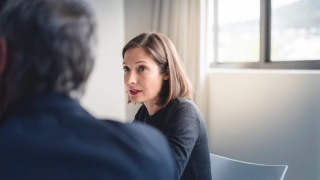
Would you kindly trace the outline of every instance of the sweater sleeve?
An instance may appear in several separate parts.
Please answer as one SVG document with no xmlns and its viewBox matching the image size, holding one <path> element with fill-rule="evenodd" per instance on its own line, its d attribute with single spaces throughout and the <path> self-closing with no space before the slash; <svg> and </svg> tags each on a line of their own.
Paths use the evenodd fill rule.
<svg viewBox="0 0 320 180">
<path fill-rule="evenodd" d="M 191 104 L 187 103 L 177 107 L 177 108 L 172 114 L 169 118 L 168 129 L 166 134 L 170 144 L 177 166 L 178 175 L 179 179 L 180 179 L 183 172 L 188 162 L 189 158 L 199 136 L 199 123 L 198 114 L 195 108 Z"/>
</svg>

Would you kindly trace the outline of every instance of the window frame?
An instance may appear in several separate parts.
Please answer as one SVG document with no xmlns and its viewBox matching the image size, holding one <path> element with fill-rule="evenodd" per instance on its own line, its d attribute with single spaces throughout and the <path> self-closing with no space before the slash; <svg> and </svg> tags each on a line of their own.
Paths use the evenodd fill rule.
<svg viewBox="0 0 320 180">
<path fill-rule="evenodd" d="M 309 70 L 313 70 L 320 69 L 320 60 L 312 60 L 290 61 L 270 61 L 271 37 L 271 0 L 260 0 L 260 55 L 259 62 L 225 62 L 221 63 L 217 62 L 217 57 L 218 53 L 217 52 L 218 48 L 217 47 L 219 38 L 218 33 L 218 0 L 213 0 L 214 18 L 214 43 L 213 47 L 214 55 L 214 61 L 210 64 L 210 68 L 220 68 L 243 69 L 288 69 L 293 70 L 298 69 Z"/>
</svg>

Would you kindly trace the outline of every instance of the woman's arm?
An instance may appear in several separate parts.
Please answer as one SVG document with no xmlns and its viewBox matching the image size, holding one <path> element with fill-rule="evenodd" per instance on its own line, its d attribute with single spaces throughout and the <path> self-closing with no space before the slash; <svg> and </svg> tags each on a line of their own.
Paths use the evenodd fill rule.
<svg viewBox="0 0 320 180">
<path fill-rule="evenodd" d="M 176 161 L 179 178 L 181 177 L 187 164 L 193 149 L 198 139 L 199 135 L 199 115 L 197 111 L 194 106 L 188 103 L 185 103 L 178 107 L 169 118 L 167 131 L 166 135 L 170 144 L 174 157 Z"/>
</svg>

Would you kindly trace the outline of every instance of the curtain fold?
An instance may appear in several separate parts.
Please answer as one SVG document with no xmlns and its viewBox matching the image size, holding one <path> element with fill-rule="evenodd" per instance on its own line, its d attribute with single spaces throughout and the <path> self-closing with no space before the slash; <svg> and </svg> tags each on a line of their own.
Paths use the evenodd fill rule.
<svg viewBox="0 0 320 180">
<path fill-rule="evenodd" d="M 184 67 L 195 90 L 194 97 L 194 101 L 199 107 L 205 119 L 207 118 L 207 101 L 206 70 L 207 72 L 205 54 L 206 28 L 204 19 L 206 15 L 206 0 L 155 0 L 154 6 L 153 23 L 153 30 L 164 34 L 169 38 L 170 38 L 176 47 L 179 54 L 184 65 Z"/>
</svg>

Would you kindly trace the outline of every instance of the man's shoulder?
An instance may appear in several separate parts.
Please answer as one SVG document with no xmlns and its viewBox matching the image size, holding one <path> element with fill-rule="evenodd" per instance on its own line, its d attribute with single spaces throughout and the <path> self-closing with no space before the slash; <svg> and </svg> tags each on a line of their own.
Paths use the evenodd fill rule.
<svg viewBox="0 0 320 180">
<path fill-rule="evenodd" d="M 60 172 L 64 168 L 78 170 L 82 168 L 84 164 L 90 164 L 94 168 L 85 172 L 88 174 L 97 174 L 101 173 L 101 177 L 110 177 L 110 179 L 150 179 L 161 180 L 174 179 L 176 173 L 172 154 L 166 139 L 160 132 L 153 128 L 140 123 L 122 123 L 110 120 L 98 120 L 92 117 L 80 118 L 74 115 L 75 119 L 71 124 L 69 118 L 66 120 L 45 118 L 44 120 L 29 118 L 10 118 L 4 125 L 0 126 L 0 139 L 5 142 L 0 150 L 2 155 L 6 154 L 5 158 L 3 162 L 12 162 L 23 163 L 31 161 L 30 157 L 37 156 L 32 161 L 39 162 L 46 159 L 46 163 L 50 163 L 52 154 L 55 154 L 55 161 L 63 161 L 65 157 L 72 157 L 77 162 L 82 162 L 71 166 L 67 164 L 59 164 L 59 166 L 52 170 L 52 174 L 69 176 L 74 177 L 65 172 Z M 19 151 L 19 157 L 24 157 L 24 159 L 16 158 L 18 151 L 15 149 L 24 149 L 24 151 Z M 96 160 L 99 160 L 99 165 L 96 166 Z M 124 172 L 119 174 L 119 171 Z"/>
<path fill-rule="evenodd" d="M 161 146 L 166 147 L 167 145 L 167 141 L 165 137 L 160 131 L 153 127 L 139 122 L 131 123 L 123 123 L 111 120 L 105 119 L 104 120 L 100 120 L 108 129 L 110 133 L 113 132 L 117 134 L 123 138 L 129 141 L 133 141 L 143 143 L 147 143 L 149 145 L 151 144 L 155 146 Z"/>
<path fill-rule="evenodd" d="M 152 159 L 156 158 L 157 159 L 162 156 L 166 160 L 171 163 L 171 151 L 167 140 L 165 136 L 158 130 L 148 125 L 139 122 L 131 123 L 123 123 L 117 122 L 110 120 L 101 120 L 102 123 L 105 124 L 107 135 L 115 137 L 118 140 L 113 143 L 121 144 L 125 146 L 124 148 L 133 150 L 134 151 L 139 151 L 140 155 L 143 156 L 149 157 Z"/>
<path fill-rule="evenodd" d="M 118 140 L 116 143 L 124 145 L 126 147 L 122 147 L 120 151 L 125 150 L 131 156 L 132 154 L 132 159 L 139 160 L 139 163 L 135 161 L 136 167 L 136 171 L 138 168 L 144 169 L 149 172 L 144 172 L 145 177 L 149 177 L 152 179 L 174 179 L 175 175 L 175 165 L 173 159 L 172 153 L 167 140 L 161 132 L 154 128 L 148 125 L 139 122 L 131 123 L 123 123 L 110 120 L 99 120 L 108 127 L 108 132 L 113 134 Z"/>
</svg>

